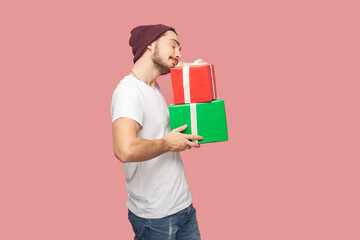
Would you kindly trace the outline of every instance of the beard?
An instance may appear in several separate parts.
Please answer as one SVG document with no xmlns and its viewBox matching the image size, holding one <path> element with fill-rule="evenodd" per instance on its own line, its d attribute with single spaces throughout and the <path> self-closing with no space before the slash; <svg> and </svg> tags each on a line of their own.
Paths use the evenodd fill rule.
<svg viewBox="0 0 360 240">
<path fill-rule="evenodd" d="M 157 44 L 155 45 L 154 54 L 152 58 L 154 64 L 157 69 L 159 70 L 160 74 L 160 75 L 164 75 L 169 73 L 170 72 L 170 68 L 164 60 L 164 59 L 161 58 L 159 52 L 158 46 Z"/>
</svg>

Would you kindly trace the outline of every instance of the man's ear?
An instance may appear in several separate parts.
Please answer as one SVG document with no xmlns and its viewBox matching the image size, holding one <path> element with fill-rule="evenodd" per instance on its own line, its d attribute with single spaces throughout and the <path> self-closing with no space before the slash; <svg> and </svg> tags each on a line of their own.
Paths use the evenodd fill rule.
<svg viewBox="0 0 360 240">
<path fill-rule="evenodd" d="M 147 46 L 147 49 L 151 51 L 152 52 L 154 48 L 155 50 L 155 42 L 152 43 Z"/>
</svg>

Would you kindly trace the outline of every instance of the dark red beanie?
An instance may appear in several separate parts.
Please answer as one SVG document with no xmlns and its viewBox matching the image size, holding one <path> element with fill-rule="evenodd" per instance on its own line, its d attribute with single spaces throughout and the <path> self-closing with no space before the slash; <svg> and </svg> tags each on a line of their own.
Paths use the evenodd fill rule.
<svg viewBox="0 0 360 240">
<path fill-rule="evenodd" d="M 134 54 L 133 62 L 135 63 L 142 55 L 146 49 L 147 46 L 149 45 L 164 33 L 169 30 L 176 32 L 174 28 L 160 24 L 156 24 L 158 25 L 144 25 L 136 27 L 131 31 L 131 36 L 129 40 L 129 44 L 132 48 L 133 56 Z"/>
</svg>

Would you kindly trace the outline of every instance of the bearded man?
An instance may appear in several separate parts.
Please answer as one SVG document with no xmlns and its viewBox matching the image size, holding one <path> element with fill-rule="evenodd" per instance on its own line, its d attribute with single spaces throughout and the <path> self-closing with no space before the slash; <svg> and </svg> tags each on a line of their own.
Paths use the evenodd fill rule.
<svg viewBox="0 0 360 240">
<path fill-rule="evenodd" d="M 181 134 L 188 127 L 185 125 L 170 131 L 168 106 L 156 81 L 160 75 L 168 74 L 171 68 L 176 66 L 181 58 L 181 48 L 178 36 L 174 28 L 160 24 L 155 25 L 146 25 L 135 27 L 131 32 L 129 43 L 132 48 L 134 65 L 129 74 L 122 79 L 113 93 L 111 108 L 113 142 L 114 154 L 123 164 L 128 196 L 126 203 L 128 210 L 128 217 L 135 234 L 134 239 L 154 239 L 199 240 L 200 236 L 196 215 L 196 211 L 192 203 L 192 196 L 185 176 L 182 162 L 179 152 L 193 147 L 198 149 L 199 145 L 196 140 L 201 140 L 202 136 Z"/>
</svg>

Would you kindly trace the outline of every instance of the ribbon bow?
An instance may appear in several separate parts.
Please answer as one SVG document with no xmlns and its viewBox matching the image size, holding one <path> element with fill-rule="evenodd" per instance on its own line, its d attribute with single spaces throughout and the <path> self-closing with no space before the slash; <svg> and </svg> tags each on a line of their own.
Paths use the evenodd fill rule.
<svg viewBox="0 0 360 240">
<path fill-rule="evenodd" d="M 178 62 L 178 63 L 175 67 L 187 66 L 194 65 L 200 65 L 209 64 L 205 62 L 203 62 L 203 59 L 198 59 L 196 60 L 192 63 Z"/>
</svg>

